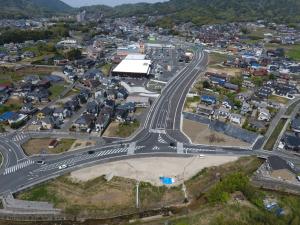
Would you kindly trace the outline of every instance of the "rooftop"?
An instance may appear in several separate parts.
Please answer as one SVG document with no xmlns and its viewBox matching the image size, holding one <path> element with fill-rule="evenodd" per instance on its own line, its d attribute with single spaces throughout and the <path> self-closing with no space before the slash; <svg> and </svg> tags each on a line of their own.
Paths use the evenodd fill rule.
<svg viewBox="0 0 300 225">
<path fill-rule="evenodd" d="M 149 74 L 150 70 L 151 60 L 139 60 L 135 59 L 133 60 L 123 60 L 113 71 L 113 72 L 118 73 L 130 73 L 145 74 Z"/>
</svg>

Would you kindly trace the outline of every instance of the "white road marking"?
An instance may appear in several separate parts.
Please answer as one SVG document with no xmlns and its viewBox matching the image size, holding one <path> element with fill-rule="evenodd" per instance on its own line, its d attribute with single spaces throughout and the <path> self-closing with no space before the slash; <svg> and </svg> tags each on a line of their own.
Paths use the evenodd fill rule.
<svg viewBox="0 0 300 225">
<path fill-rule="evenodd" d="M 27 160 L 21 163 L 19 163 L 16 165 L 6 168 L 3 174 L 4 175 L 6 175 L 17 171 L 30 165 L 34 163 L 35 162 L 31 160 Z"/>
</svg>

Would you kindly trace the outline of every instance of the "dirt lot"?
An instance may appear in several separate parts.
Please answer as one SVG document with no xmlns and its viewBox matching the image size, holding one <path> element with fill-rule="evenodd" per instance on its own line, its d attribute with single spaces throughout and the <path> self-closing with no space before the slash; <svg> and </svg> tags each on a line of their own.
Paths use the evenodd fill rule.
<svg viewBox="0 0 300 225">
<path fill-rule="evenodd" d="M 222 133 L 216 132 L 210 129 L 207 125 L 198 123 L 193 121 L 184 119 L 183 122 L 183 131 L 191 140 L 194 144 L 203 144 L 221 146 L 241 146 L 246 147 L 250 146 L 250 144 L 234 138 L 228 136 Z"/>
<path fill-rule="evenodd" d="M 91 140 L 75 140 L 71 147 L 70 147 L 69 151 L 73 151 L 81 148 L 95 146 L 96 144 L 96 142 Z"/>
<path fill-rule="evenodd" d="M 230 76 L 237 76 L 241 75 L 241 69 L 237 68 L 233 68 L 218 66 L 220 65 L 216 65 L 212 68 L 208 68 L 207 71 L 207 72 L 218 73 L 225 73 L 229 75 Z"/>
<path fill-rule="evenodd" d="M 43 138 L 39 139 L 31 139 L 27 142 L 22 145 L 22 147 L 24 150 L 25 154 L 29 155 L 38 154 L 42 154 L 40 153 L 47 154 L 56 154 L 64 152 L 69 150 L 75 141 L 75 139 L 58 139 L 59 143 L 56 147 L 51 149 L 49 147 L 48 149 L 49 143 L 54 139 L 46 138 Z"/>
<path fill-rule="evenodd" d="M 79 170 L 71 173 L 71 178 L 78 182 L 78 181 L 85 182 L 96 178 L 103 175 L 111 176 L 115 176 L 138 180 L 151 183 L 153 185 L 161 185 L 159 178 L 161 176 L 165 176 L 175 178 L 175 185 L 181 184 L 183 180 L 187 180 L 193 176 L 202 169 L 206 167 L 216 166 L 239 159 L 238 157 L 216 156 L 206 156 L 203 158 L 196 157 L 184 158 L 159 157 L 136 159 L 130 159 L 117 162 L 113 162 L 90 167 Z"/>
<path fill-rule="evenodd" d="M 118 130 L 119 123 L 115 122 L 111 122 L 105 131 L 103 135 L 105 137 L 114 137 L 118 136 L 116 134 L 117 128 Z"/>
<path fill-rule="evenodd" d="M 6 105 L 14 104 L 15 105 L 19 105 L 23 104 L 23 98 L 22 97 L 12 96 L 7 100 Z"/>
</svg>

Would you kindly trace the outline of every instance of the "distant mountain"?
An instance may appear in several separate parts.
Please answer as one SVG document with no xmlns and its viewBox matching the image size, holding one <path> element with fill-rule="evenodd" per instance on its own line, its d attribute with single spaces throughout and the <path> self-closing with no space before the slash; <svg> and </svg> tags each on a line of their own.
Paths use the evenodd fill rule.
<svg viewBox="0 0 300 225">
<path fill-rule="evenodd" d="M 190 21 L 197 24 L 215 23 L 237 21 L 251 21 L 260 19 L 278 22 L 300 22 L 300 0 L 171 0 L 166 2 L 151 4 L 144 3 L 132 4 L 127 4 L 110 8 L 113 10 L 106 10 L 102 13 L 115 17 L 131 16 L 154 15 L 165 16 L 161 21 L 163 25 L 169 25 L 178 22 L 188 22 Z"/>
<path fill-rule="evenodd" d="M 0 14 L 0 18 L 26 18 L 44 16 L 62 13 L 70 11 L 73 8 L 71 7 L 65 3 L 59 0 L 0 0 L 0 8 L 1 6 Z"/>
</svg>

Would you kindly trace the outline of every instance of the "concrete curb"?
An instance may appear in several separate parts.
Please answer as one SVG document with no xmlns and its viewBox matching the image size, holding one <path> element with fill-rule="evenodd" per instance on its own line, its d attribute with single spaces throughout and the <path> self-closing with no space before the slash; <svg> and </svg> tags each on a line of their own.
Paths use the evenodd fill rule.
<svg viewBox="0 0 300 225">
<path fill-rule="evenodd" d="M 1 159 L 2 159 L 0 163 L 0 169 L 2 169 L 3 161 L 4 163 L 4 157 L 1 151 L 0 153 Z"/>
</svg>

